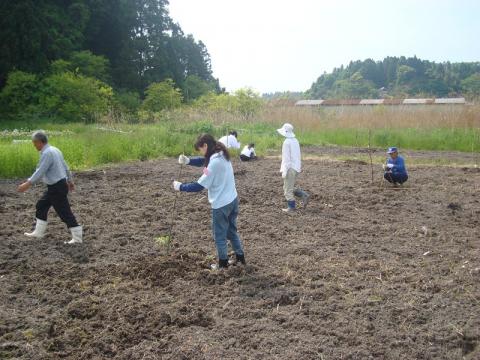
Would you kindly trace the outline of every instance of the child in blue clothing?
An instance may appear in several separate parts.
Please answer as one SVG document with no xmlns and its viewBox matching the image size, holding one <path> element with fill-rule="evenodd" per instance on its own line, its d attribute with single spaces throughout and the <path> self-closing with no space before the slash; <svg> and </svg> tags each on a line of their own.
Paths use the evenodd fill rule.
<svg viewBox="0 0 480 360">
<path fill-rule="evenodd" d="M 391 183 L 395 184 L 402 184 L 408 180 L 408 175 L 403 157 L 398 155 L 398 149 L 395 147 L 390 147 L 386 153 L 390 155 L 384 167 L 384 178 Z"/>
<path fill-rule="evenodd" d="M 228 257 L 228 248 L 227 239 L 230 240 L 231 244 L 236 256 L 236 263 L 245 264 L 245 258 L 242 243 L 237 232 L 237 218 L 239 211 L 239 206 L 238 195 L 236 189 L 233 169 L 228 150 L 222 143 L 218 142 L 210 134 L 205 134 L 199 137 L 195 145 L 195 149 L 200 152 L 203 157 L 189 158 L 181 154 L 178 160 L 181 165 L 188 165 L 200 167 L 204 167 L 203 174 L 197 182 L 187 183 L 183 184 L 175 180 L 173 186 L 176 191 L 191 192 L 199 192 L 204 189 L 208 189 L 208 199 L 212 208 L 212 228 L 218 256 L 218 264 L 212 265 L 212 269 L 223 268 L 227 268 L 229 264 Z"/>
</svg>

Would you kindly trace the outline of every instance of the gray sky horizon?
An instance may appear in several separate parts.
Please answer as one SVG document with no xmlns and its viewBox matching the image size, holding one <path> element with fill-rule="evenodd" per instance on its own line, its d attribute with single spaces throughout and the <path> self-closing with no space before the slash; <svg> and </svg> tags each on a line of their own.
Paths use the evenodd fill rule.
<svg viewBox="0 0 480 360">
<path fill-rule="evenodd" d="M 280 91 L 306 91 L 323 72 L 331 72 L 335 66 L 347 65 L 350 61 L 370 59 L 377 61 L 389 56 L 416 56 L 422 59 L 440 62 L 480 61 L 480 47 L 477 42 L 480 31 L 480 1 L 474 0 L 383 0 L 339 0 L 335 1 L 311 0 L 247 0 L 239 1 L 217 0 L 170 0 L 170 12 L 173 19 L 180 24 L 185 33 L 191 33 L 198 40 L 202 40 L 206 45 L 212 58 L 213 75 L 220 79 L 221 86 L 230 91 L 249 86 L 262 93 Z"/>
</svg>

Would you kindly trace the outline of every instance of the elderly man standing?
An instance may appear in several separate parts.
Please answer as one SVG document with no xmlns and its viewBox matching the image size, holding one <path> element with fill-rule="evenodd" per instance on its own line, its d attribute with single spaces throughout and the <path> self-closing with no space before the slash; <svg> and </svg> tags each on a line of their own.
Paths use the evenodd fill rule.
<svg viewBox="0 0 480 360">
<path fill-rule="evenodd" d="M 36 170 L 32 176 L 25 182 L 18 186 L 18 192 L 26 192 L 31 186 L 31 185 L 41 181 L 47 185 L 47 189 L 36 205 L 36 226 L 33 232 L 24 234 L 29 237 L 43 238 L 46 232 L 48 211 L 52 205 L 58 215 L 71 231 L 72 237 L 71 241 L 65 241 L 65 244 L 73 244 L 82 243 L 82 227 L 78 225 L 76 219 L 71 210 L 69 202 L 67 197 L 69 190 L 74 190 L 74 186 L 71 173 L 66 163 L 60 150 L 48 144 L 48 136 L 42 131 L 36 131 L 32 136 L 32 141 L 34 146 L 40 153 L 40 160 Z"/>
</svg>

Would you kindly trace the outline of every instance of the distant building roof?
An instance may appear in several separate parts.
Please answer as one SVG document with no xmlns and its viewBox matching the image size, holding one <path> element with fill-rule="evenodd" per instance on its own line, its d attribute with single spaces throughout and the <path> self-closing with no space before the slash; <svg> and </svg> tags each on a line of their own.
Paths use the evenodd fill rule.
<svg viewBox="0 0 480 360">
<path fill-rule="evenodd" d="M 363 99 L 360 101 L 360 105 L 380 105 L 384 103 L 384 99 Z"/>
<path fill-rule="evenodd" d="M 466 102 L 465 98 L 439 98 L 435 99 L 435 104 L 466 104 Z"/>
<path fill-rule="evenodd" d="M 317 106 L 321 105 L 324 101 L 325 100 L 300 100 L 295 103 L 296 106 Z"/>
<path fill-rule="evenodd" d="M 436 104 L 441 105 L 465 105 L 466 101 L 465 98 L 440 98 L 436 99 L 430 98 L 426 98 L 422 99 L 342 99 L 329 99 L 325 100 L 321 99 L 315 100 L 300 100 L 295 103 L 295 106 L 344 106 L 367 105 L 432 105 Z"/>
<path fill-rule="evenodd" d="M 424 104 L 428 104 L 433 102 L 433 99 L 404 99 L 403 102 L 404 105 L 411 105 Z"/>
</svg>

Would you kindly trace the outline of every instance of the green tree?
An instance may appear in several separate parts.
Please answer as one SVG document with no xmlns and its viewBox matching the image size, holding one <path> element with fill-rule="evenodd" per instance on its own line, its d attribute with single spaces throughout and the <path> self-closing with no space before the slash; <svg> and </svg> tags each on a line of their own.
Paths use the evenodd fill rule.
<svg viewBox="0 0 480 360">
<path fill-rule="evenodd" d="M 14 71 L 9 74 L 6 85 L 2 90 L 0 94 L 0 101 L 2 112 L 4 115 L 21 118 L 34 112 L 38 101 L 38 90 L 39 86 L 38 79 L 36 75 L 20 71 Z"/>
<path fill-rule="evenodd" d="M 123 112 L 127 112 L 132 114 L 137 112 L 140 108 L 142 102 L 138 93 L 134 91 L 124 90 L 120 90 L 115 92 L 114 96 L 114 100 L 116 105 L 119 110 Z"/>
<path fill-rule="evenodd" d="M 54 74 L 44 79 L 42 83 L 39 95 L 39 107 L 44 116 L 64 121 L 83 121 L 88 122 L 93 121 L 106 114 L 113 98 L 113 91 L 110 86 L 96 79 L 68 72 L 58 74 Z"/>
<path fill-rule="evenodd" d="M 45 71 L 53 60 L 67 57 L 71 51 L 82 48 L 84 37 L 83 33 L 89 16 L 89 9 L 83 0 L 58 1 L 48 0 L 17 0 L 15 1 L 0 1 L 0 13 L 4 16 L 0 16 L 0 86 L 4 85 L 8 73 L 15 69 L 35 73 L 40 73 Z"/>
<path fill-rule="evenodd" d="M 416 73 L 414 68 L 411 67 L 407 65 L 402 65 L 398 67 L 397 72 L 397 85 L 402 85 L 406 84 L 414 79 Z"/>
<path fill-rule="evenodd" d="M 61 59 L 55 60 L 50 67 L 50 72 L 57 74 L 67 72 L 73 72 L 89 77 L 95 78 L 107 83 L 111 81 L 110 76 L 110 69 L 109 62 L 104 56 L 97 56 L 88 51 L 83 51 L 73 52 L 67 60 Z"/>
<path fill-rule="evenodd" d="M 211 70 L 210 57 L 204 43 L 196 40 L 190 35 L 185 35 L 178 24 L 174 23 L 168 12 L 168 0 L 25 0 L 7 1 L 0 1 L 0 13 L 5 15 L 0 18 L 0 88 L 4 86 L 7 74 L 15 69 L 38 74 L 45 74 L 52 62 L 64 59 L 64 62 L 57 62 L 50 68 L 53 73 L 61 73 L 71 71 L 90 77 L 95 77 L 116 87 L 142 93 L 149 84 L 171 78 L 181 89 L 188 76 L 194 75 L 207 82 L 215 83 Z"/>
<path fill-rule="evenodd" d="M 462 63 L 438 63 L 422 60 L 415 57 L 407 58 L 403 57 L 388 57 L 380 61 L 375 62 L 370 59 L 363 61 L 353 61 L 347 66 L 333 69 L 332 73 L 324 73 L 315 81 L 307 92 L 307 96 L 312 99 L 335 97 L 360 97 L 377 96 L 377 90 L 381 88 L 386 95 L 401 96 L 447 96 L 453 93 L 459 94 L 465 91 L 462 85 L 462 81 L 476 73 L 480 73 L 480 62 Z M 363 82 L 356 78 L 358 73 L 362 76 Z"/>
<path fill-rule="evenodd" d="M 258 93 L 257 93 L 250 88 L 244 88 L 236 91 L 235 94 L 237 109 L 238 113 L 243 116 L 246 120 L 253 118 L 258 113 L 262 106 L 263 102 Z"/>
<path fill-rule="evenodd" d="M 70 55 L 69 60 L 72 65 L 74 71 L 79 73 L 87 77 L 95 78 L 107 83 L 111 81 L 110 76 L 110 67 L 109 60 L 103 56 L 99 56 L 95 55 L 89 50 L 82 51 L 74 52 Z"/>
<path fill-rule="evenodd" d="M 360 72 L 356 72 L 348 79 L 338 80 L 333 84 L 332 89 L 329 93 L 331 97 L 336 98 L 350 99 L 354 99 L 376 97 L 377 95 L 375 88 L 371 82 L 364 79 Z"/>
<path fill-rule="evenodd" d="M 175 87 L 175 83 L 170 79 L 168 79 L 158 83 L 152 83 L 145 91 L 146 95 L 145 99 L 142 104 L 142 110 L 149 112 L 159 112 L 166 109 L 173 109 L 181 106 L 182 100 L 182 95 L 181 90 Z"/>
<path fill-rule="evenodd" d="M 213 84 L 201 79 L 201 78 L 196 75 L 188 75 L 183 84 L 183 96 L 186 102 L 190 102 L 197 99 L 203 95 L 204 95 L 215 90 L 215 88 Z"/>
<path fill-rule="evenodd" d="M 475 73 L 462 81 L 461 83 L 461 87 L 464 92 L 469 96 L 476 96 L 476 97 L 480 96 L 480 73 Z"/>
</svg>

